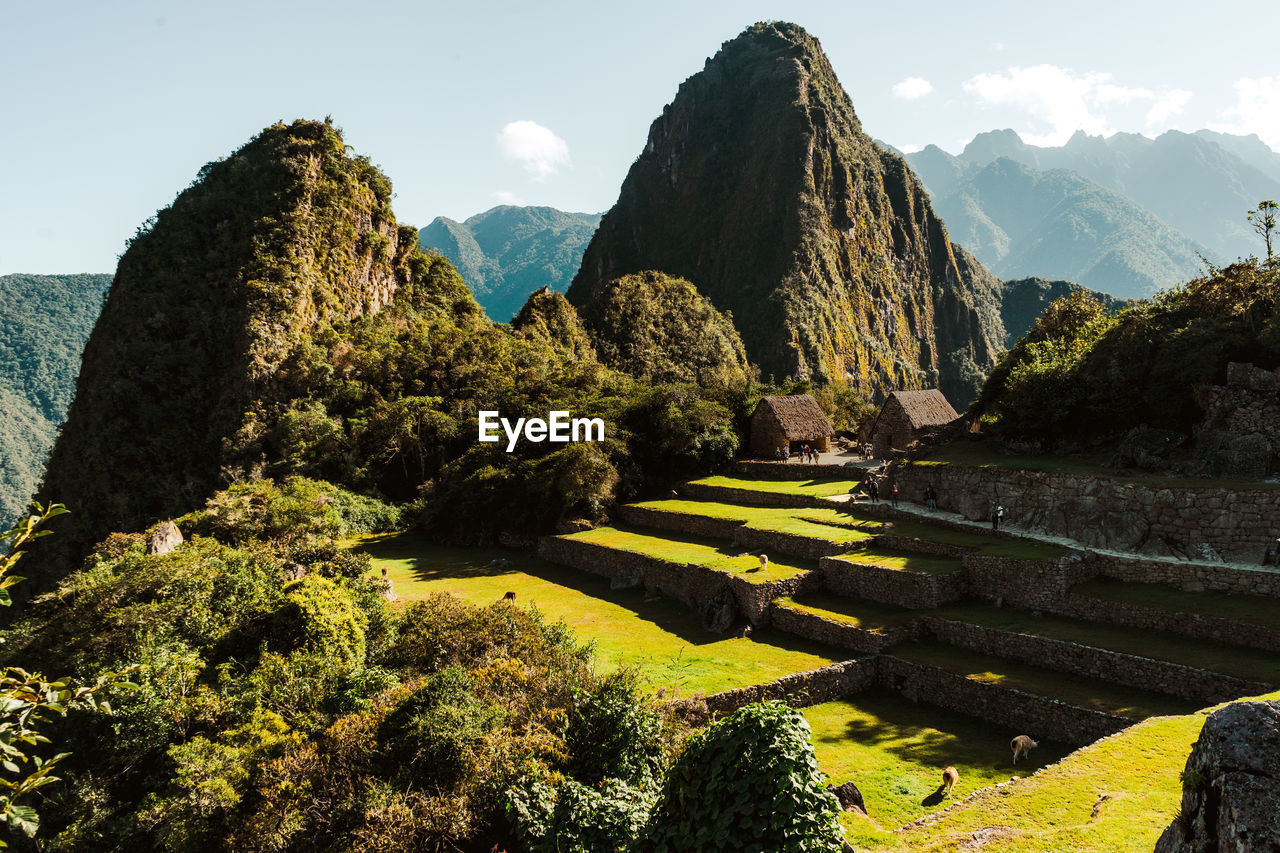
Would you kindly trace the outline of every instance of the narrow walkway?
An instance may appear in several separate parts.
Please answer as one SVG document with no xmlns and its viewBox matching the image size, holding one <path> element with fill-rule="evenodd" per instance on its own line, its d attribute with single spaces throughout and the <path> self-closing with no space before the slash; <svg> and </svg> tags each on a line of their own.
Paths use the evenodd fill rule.
<svg viewBox="0 0 1280 853">
<path fill-rule="evenodd" d="M 1223 561 L 1205 561 L 1189 560 L 1168 556 L 1149 555 L 1084 545 L 1075 540 L 1026 528 L 1006 522 L 1000 530 L 1025 538 L 1062 546 L 1073 550 L 1101 554 L 1123 558 L 1185 566 L 1198 566 L 1275 573 L 1280 572 L 1280 568 L 1255 564 Z M 983 531 L 991 531 L 990 521 L 974 521 L 958 513 L 945 510 L 932 511 L 923 506 L 902 500 L 895 511 L 925 519 L 938 519 Z M 860 496 L 836 495 L 824 499 L 842 505 L 851 501 L 859 505 L 870 505 L 870 501 Z M 880 506 L 891 506 L 886 498 L 879 501 Z"/>
</svg>

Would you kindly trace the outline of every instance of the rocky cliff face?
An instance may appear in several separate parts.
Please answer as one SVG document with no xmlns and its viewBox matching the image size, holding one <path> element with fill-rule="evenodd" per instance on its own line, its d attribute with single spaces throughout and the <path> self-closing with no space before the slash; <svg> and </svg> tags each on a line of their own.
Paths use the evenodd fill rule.
<svg viewBox="0 0 1280 853">
<path fill-rule="evenodd" d="M 752 360 L 769 376 L 795 375 L 845 380 L 864 392 L 940 385 L 958 407 L 966 404 L 1005 338 L 999 315 L 999 282 L 950 243 L 944 224 L 934 215 L 924 189 L 901 158 L 876 146 L 866 135 L 817 40 L 792 23 L 757 24 L 723 47 L 701 72 L 688 79 L 651 127 L 647 143 L 624 182 L 617 205 L 605 215 L 568 293 L 572 303 L 585 304 L 612 279 L 650 268 L 688 279 L 722 311 L 731 311 Z"/>
<path fill-rule="evenodd" d="M 1156 843 L 1155 853 L 1216 853 L 1220 851 L 1280 851 L 1280 768 L 1280 701 L 1233 703 L 1209 716 L 1183 771 L 1184 788 L 1180 813 Z"/>
<path fill-rule="evenodd" d="M 378 310 L 413 273 L 416 230 L 398 227 L 390 210 L 391 184 L 367 159 L 346 154 L 340 132 L 328 123 L 299 121 L 270 127 L 228 158 L 204 166 L 196 180 L 134 237 L 121 259 L 101 315 L 86 346 L 74 401 L 51 456 L 40 499 L 66 503 L 72 514 L 32 553 L 29 565 L 53 577 L 67 573 L 87 547 L 111 530 L 134 529 L 195 507 L 222 481 L 225 467 L 244 463 L 227 457 L 228 440 L 234 433 L 254 430 L 254 407 L 279 392 L 281 365 L 319 323 Z"/>
</svg>

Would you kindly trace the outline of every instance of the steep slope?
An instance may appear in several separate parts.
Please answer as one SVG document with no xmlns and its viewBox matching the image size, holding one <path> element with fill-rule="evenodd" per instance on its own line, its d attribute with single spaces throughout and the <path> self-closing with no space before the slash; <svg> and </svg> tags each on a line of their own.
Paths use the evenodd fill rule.
<svg viewBox="0 0 1280 853">
<path fill-rule="evenodd" d="M 491 317 L 504 322 L 514 317 L 530 294 L 543 286 L 563 293 L 578 268 L 584 250 L 600 220 L 599 214 L 570 213 L 547 207 L 499 206 L 470 218 L 461 224 L 440 216 L 420 232 L 420 246 L 440 252 L 455 264 L 475 296 Z"/>
<path fill-rule="evenodd" d="M 1102 304 L 1107 312 L 1113 312 L 1123 307 L 1127 302 L 1104 293 L 1092 291 L 1072 281 L 1060 280 L 1050 281 L 1036 276 L 1022 279 L 1004 281 L 1001 302 L 1001 314 L 1007 337 L 1004 344 L 1006 348 L 1011 347 L 1030 330 L 1048 306 L 1056 300 L 1084 291 Z"/>
<path fill-rule="evenodd" d="M 63 575 L 86 547 L 111 530 L 126 530 L 197 507 L 228 473 L 251 470 L 254 459 L 234 457 L 228 446 L 252 446 L 251 437 L 261 429 L 256 410 L 279 394 L 287 379 L 278 369 L 319 323 L 379 310 L 401 286 L 424 274 L 413 228 L 398 228 L 390 210 L 391 184 L 366 158 L 347 155 L 339 131 L 328 123 L 300 122 L 273 125 L 228 158 L 204 166 L 196 180 L 137 234 L 123 255 L 101 315 L 86 346 L 74 401 L 51 457 L 40 497 L 66 503 L 73 512 L 28 562 L 53 575 Z M 478 316 L 478 308 L 459 284 L 457 292 L 438 294 L 442 305 L 469 303 Z"/>
<path fill-rule="evenodd" d="M 650 129 L 647 143 L 629 172 L 615 206 L 605 215 L 567 295 L 576 306 L 586 304 L 611 280 L 650 268 L 689 280 L 723 312 L 731 312 L 751 359 L 767 375 L 843 379 L 864 393 L 938 385 L 961 406 L 971 398 L 977 377 L 988 368 L 1003 338 L 993 280 L 975 261 L 960 260 L 922 187 L 901 158 L 878 148 L 866 134 L 817 41 L 792 23 L 757 24 L 723 46 L 702 71 L 689 78 Z"/>
<path fill-rule="evenodd" d="M 1201 271 L 1200 255 L 1209 255 L 1209 249 L 1190 240 L 1129 199 L 1077 173 L 1061 169 L 1037 171 L 1003 157 L 967 177 L 948 195 L 935 199 L 938 212 L 950 223 L 952 235 L 999 275 L 1014 278 L 1036 275 L 1075 280 L 1089 287 L 1125 298 L 1141 297 L 1188 280 Z"/>
<path fill-rule="evenodd" d="M 57 427 L 63 421 L 74 390 L 81 352 L 102 304 L 102 297 L 112 278 L 104 274 L 0 276 L 0 471 L 0 529 L 6 529 L 20 514 L 37 487 Z"/>
</svg>

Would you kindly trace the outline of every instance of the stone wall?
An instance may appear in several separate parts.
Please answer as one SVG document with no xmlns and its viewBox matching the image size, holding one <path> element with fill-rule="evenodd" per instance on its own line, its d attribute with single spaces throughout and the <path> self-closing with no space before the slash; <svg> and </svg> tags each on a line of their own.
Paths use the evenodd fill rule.
<svg viewBox="0 0 1280 853">
<path fill-rule="evenodd" d="M 894 474 L 904 495 L 916 496 L 930 483 L 939 491 L 939 508 L 955 511 L 972 520 L 988 519 L 993 501 L 1004 505 L 1006 522 L 1072 539 L 1090 547 L 1188 559 L 1221 559 L 1257 564 L 1280 527 L 1280 489 L 1206 486 L 1168 485 L 1130 482 L 1121 477 L 1099 477 L 1082 474 L 1030 471 L 992 466 L 922 465 L 906 462 L 898 465 Z"/>
<path fill-rule="evenodd" d="M 621 505 L 616 510 L 617 517 L 627 524 L 722 539 L 735 540 L 739 529 L 745 522 L 737 520 L 712 518 L 705 516 L 631 505 Z"/>
<path fill-rule="evenodd" d="M 862 542 L 843 544 L 819 538 L 751 527 L 740 521 L 728 519 L 719 519 L 645 507 L 623 506 L 618 508 L 618 518 L 629 524 L 728 540 L 746 550 L 785 554 L 812 560 L 842 553 L 854 548 L 863 546 Z"/>
<path fill-rule="evenodd" d="M 1245 363 L 1230 363 L 1227 372 L 1227 385 L 1206 388 L 1200 401 L 1205 411 L 1204 422 L 1196 429 L 1196 452 L 1205 473 L 1211 476 L 1259 478 L 1280 467 L 1280 369 L 1269 371 Z"/>
<path fill-rule="evenodd" d="M 1104 576 L 1132 582 L 1169 584 L 1190 592 L 1210 590 L 1239 594 L 1280 598 L 1280 571 L 1267 567 L 1256 568 L 1198 563 L 1179 563 L 1149 560 L 1104 554 L 1097 554 L 1089 561 Z"/>
<path fill-rule="evenodd" d="M 877 657 L 877 685 L 897 692 L 914 701 L 921 701 L 982 719 L 1020 734 L 1027 734 L 1036 739 L 1049 738 L 1077 745 L 1084 745 L 1128 726 L 1132 721 L 1109 714 L 1026 693 L 1015 689 L 974 681 L 946 670 L 883 654 Z"/>
<path fill-rule="evenodd" d="M 919 632 L 916 620 L 907 625 L 891 627 L 880 630 L 868 629 L 781 601 L 776 600 L 771 604 L 770 625 L 799 637 L 825 644 L 866 653 L 878 653 L 886 648 L 915 638 Z"/>
<path fill-rule="evenodd" d="M 826 557 L 819 561 L 819 570 L 824 588 L 836 594 L 848 596 L 915 609 L 932 609 L 959 598 L 964 593 L 965 579 L 962 571 L 951 574 L 933 574 L 886 568 L 857 562 L 856 554 L 842 557 Z"/>
<path fill-rule="evenodd" d="M 1243 646 L 1280 652 L 1280 629 L 1233 620 L 1175 611 L 1077 594 L 1070 594 L 1055 608 L 1055 612 L 1072 617 L 1133 627 L 1164 631 L 1191 637 L 1228 642 Z"/>
<path fill-rule="evenodd" d="M 863 691 L 874 681 L 877 668 L 876 659 L 868 658 L 837 663 L 814 670 L 789 675 L 769 683 L 730 690 L 708 696 L 706 700 L 708 710 L 715 716 L 726 715 L 748 704 L 769 699 L 779 699 L 794 707 L 804 707 L 843 698 Z"/>
<path fill-rule="evenodd" d="M 1099 570 L 1090 559 L 1071 556 L 1055 561 L 1046 561 L 977 554 L 971 554 L 963 558 L 967 580 L 967 591 L 970 595 L 991 600 L 999 599 L 1016 606 L 1032 609 L 1055 609 L 1072 586 L 1095 576 Z"/>
<path fill-rule="evenodd" d="M 728 589 L 740 614 L 753 624 L 767 624 L 770 603 L 774 598 L 793 595 L 818 586 L 820 580 L 815 572 L 775 581 L 751 582 L 743 578 L 695 564 L 674 563 L 647 555 L 618 550 L 599 544 L 558 536 L 550 536 L 539 539 L 538 556 L 557 563 L 607 577 L 623 586 L 641 585 L 648 590 L 684 603 L 701 613 L 707 604 Z"/>
<path fill-rule="evenodd" d="M 1183 665 L 1034 635 L 996 629 L 926 615 L 922 620 L 927 631 L 944 642 L 985 654 L 1061 672 L 1076 674 L 1211 704 L 1227 701 L 1246 695 L 1255 695 L 1276 689 L 1266 682 L 1250 681 Z"/>
</svg>

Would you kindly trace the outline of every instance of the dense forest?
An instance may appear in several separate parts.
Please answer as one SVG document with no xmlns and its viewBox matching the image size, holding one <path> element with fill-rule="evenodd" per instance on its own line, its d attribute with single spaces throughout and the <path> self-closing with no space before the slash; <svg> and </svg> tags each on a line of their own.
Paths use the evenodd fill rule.
<svg viewBox="0 0 1280 853">
<path fill-rule="evenodd" d="M 4 454 L 0 470 L 0 528 L 7 529 L 23 510 L 38 485 L 47 454 L 70 403 L 83 347 L 101 308 L 102 298 L 111 281 L 110 275 L 0 275 L 0 450 Z"/>
</svg>

